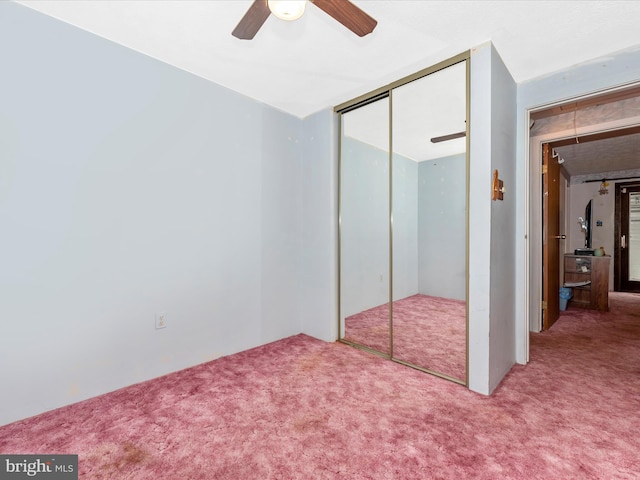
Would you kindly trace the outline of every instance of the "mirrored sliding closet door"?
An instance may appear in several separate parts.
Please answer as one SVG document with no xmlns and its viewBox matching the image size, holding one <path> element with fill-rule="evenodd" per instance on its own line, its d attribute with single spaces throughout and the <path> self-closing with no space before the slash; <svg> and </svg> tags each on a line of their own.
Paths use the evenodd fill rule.
<svg viewBox="0 0 640 480">
<path fill-rule="evenodd" d="M 341 340 L 374 351 L 393 360 L 463 384 L 467 384 L 467 193 L 468 189 L 467 120 L 467 61 L 465 57 L 443 66 L 434 67 L 390 86 L 384 99 L 360 102 L 341 111 L 340 220 L 340 318 Z"/>
<path fill-rule="evenodd" d="M 389 119 L 389 98 L 385 97 L 342 114 L 340 194 L 340 244 L 341 300 L 340 309 L 344 319 L 341 326 L 343 339 L 385 354 L 390 355 L 390 246 Z"/>
</svg>

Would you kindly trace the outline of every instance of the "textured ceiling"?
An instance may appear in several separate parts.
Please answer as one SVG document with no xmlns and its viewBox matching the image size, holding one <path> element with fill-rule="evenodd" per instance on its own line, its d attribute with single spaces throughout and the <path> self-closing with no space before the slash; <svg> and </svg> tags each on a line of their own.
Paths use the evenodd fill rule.
<svg viewBox="0 0 640 480">
<path fill-rule="evenodd" d="M 88 1 L 44 1 L 22 0 L 20 3 L 205 78 L 300 118 L 338 104 L 421 69 L 432 65 L 489 40 L 493 42 L 514 78 L 518 83 L 640 44 L 638 24 L 640 1 L 434 1 L 353 1 L 379 22 L 372 34 L 361 38 L 353 34 L 319 9 L 310 5 L 302 19 L 288 23 L 271 16 L 252 41 L 235 39 L 230 33 L 251 4 L 251 0 L 217 1 L 164 0 Z"/>
<path fill-rule="evenodd" d="M 571 178 L 573 183 L 609 178 L 619 178 L 640 177 L 640 133 L 619 136 L 588 142 L 578 143 L 554 148 L 560 158 L 563 166 Z"/>
<path fill-rule="evenodd" d="M 392 112 L 393 152 L 418 162 L 445 157 L 465 152 L 467 139 L 463 138 L 436 143 L 430 142 L 432 138 L 466 131 L 466 62 L 462 62 L 394 89 Z M 344 134 L 385 151 L 389 150 L 389 101 L 384 99 L 346 113 L 343 118 Z"/>
<path fill-rule="evenodd" d="M 530 131 L 532 139 L 545 134 L 547 139 L 554 134 L 558 140 L 552 140 L 551 144 L 566 174 L 570 177 L 571 183 L 618 178 L 640 177 L 640 87 L 636 86 L 615 91 L 575 102 L 571 102 L 531 114 L 536 120 Z M 625 124 L 625 128 L 611 126 L 615 123 Z"/>
</svg>

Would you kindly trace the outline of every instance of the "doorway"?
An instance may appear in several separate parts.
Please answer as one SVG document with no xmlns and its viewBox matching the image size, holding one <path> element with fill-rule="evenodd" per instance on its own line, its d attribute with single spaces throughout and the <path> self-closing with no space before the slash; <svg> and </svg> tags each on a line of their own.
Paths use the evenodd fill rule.
<svg viewBox="0 0 640 480">
<path fill-rule="evenodd" d="M 626 292 L 640 292 L 640 181 L 616 183 L 616 198 L 615 205 L 616 231 L 615 278 L 615 290 Z"/>
<path fill-rule="evenodd" d="M 610 165 L 623 157 L 611 159 L 602 154 L 610 149 L 611 142 L 616 143 L 623 134 L 623 130 L 640 125 L 637 107 L 640 103 L 640 88 L 635 86 L 624 91 L 618 90 L 549 107 L 536 111 L 530 111 L 529 154 L 529 226 L 531 234 L 528 251 L 529 313 L 528 321 L 529 331 L 537 332 L 543 329 L 543 313 L 546 306 L 544 301 L 558 294 L 548 289 L 544 294 L 546 275 L 556 275 L 543 267 L 544 226 L 546 219 L 543 213 L 543 203 L 546 192 L 543 188 L 542 163 L 542 151 L 544 143 L 553 143 L 552 155 L 559 154 L 555 161 L 559 163 L 562 174 L 567 178 L 567 196 L 571 196 L 571 188 L 578 184 L 594 186 L 595 190 L 604 183 L 614 183 L 625 179 L 640 178 L 640 164 L 635 156 L 612 169 Z M 578 218 L 568 206 L 565 219 L 560 219 L 561 229 L 566 226 L 567 237 L 563 251 L 561 244 L 560 258 L 566 253 L 573 252 L 575 244 L 584 247 L 584 235 L 579 229 Z M 595 227 L 595 231 L 601 234 L 608 229 L 612 229 L 606 249 L 608 255 L 614 256 L 619 248 L 613 243 L 618 236 L 613 234 L 613 203 L 611 203 L 611 218 L 600 218 L 602 227 Z M 569 168 L 571 158 L 582 157 L 586 148 L 597 151 L 592 160 L 576 163 L 573 168 Z M 587 141 L 587 136 L 592 136 L 592 142 Z M 599 198 L 612 199 L 614 195 Z M 615 285 L 612 278 L 609 285 Z"/>
</svg>

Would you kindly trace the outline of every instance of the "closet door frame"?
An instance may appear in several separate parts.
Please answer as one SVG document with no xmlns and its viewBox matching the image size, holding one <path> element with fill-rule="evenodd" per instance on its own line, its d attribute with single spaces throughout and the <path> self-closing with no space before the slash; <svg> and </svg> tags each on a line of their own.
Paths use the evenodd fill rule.
<svg viewBox="0 0 640 480">
<path fill-rule="evenodd" d="M 466 340 L 465 379 L 454 378 L 442 373 L 429 370 L 395 358 L 393 350 L 393 225 L 391 212 L 389 219 L 389 295 L 390 315 L 389 353 L 381 352 L 363 345 L 343 339 L 344 331 L 341 308 L 342 301 L 341 242 L 342 233 L 341 218 L 342 206 L 341 183 L 342 159 L 339 153 L 338 160 L 338 266 L 337 270 L 338 274 L 338 341 L 383 357 L 393 361 L 466 386 L 469 384 L 469 232 L 469 194 L 470 134 L 470 51 L 466 51 L 460 54 L 348 101 L 334 107 L 334 112 L 339 116 L 338 152 L 342 153 L 342 114 L 368 104 L 385 97 L 389 97 L 389 130 L 388 134 L 389 142 L 389 209 L 392 213 L 392 203 L 393 193 L 392 189 L 393 145 L 393 89 L 402 86 L 459 63 L 466 62 L 466 201 L 466 246 L 465 250 L 466 274 L 466 313 L 465 328 Z"/>
</svg>

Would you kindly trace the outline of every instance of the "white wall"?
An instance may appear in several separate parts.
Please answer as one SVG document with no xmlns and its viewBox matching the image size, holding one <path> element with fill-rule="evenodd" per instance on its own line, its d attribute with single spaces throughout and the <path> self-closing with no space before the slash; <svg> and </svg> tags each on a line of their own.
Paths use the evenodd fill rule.
<svg viewBox="0 0 640 480">
<path fill-rule="evenodd" d="M 338 338 L 337 247 L 338 243 L 337 226 L 337 193 L 338 177 L 337 158 L 338 118 L 330 109 L 313 115 L 303 120 L 302 165 L 302 248 L 300 268 L 301 309 L 302 331 L 317 338 L 332 342 Z"/>
<path fill-rule="evenodd" d="M 517 218 L 516 214 L 515 181 L 516 166 L 515 159 L 515 124 L 517 88 L 515 82 L 506 68 L 498 53 L 493 48 L 491 92 L 492 106 L 491 118 L 492 132 L 491 156 L 492 160 L 492 172 L 497 169 L 506 189 L 503 201 L 493 201 L 491 215 L 491 320 L 489 390 L 493 391 L 515 362 L 515 266 L 514 262 L 516 241 L 515 236 Z"/>
<path fill-rule="evenodd" d="M 393 154 L 392 185 L 393 249 L 393 299 L 396 301 L 417 294 L 419 290 L 419 253 L 422 246 L 419 241 L 419 164 L 415 161 L 397 154 Z"/>
<path fill-rule="evenodd" d="M 387 303 L 389 299 L 389 162 L 388 153 L 348 137 L 343 137 L 342 142 L 341 191 L 341 316 L 346 317 L 370 308 Z"/>
<path fill-rule="evenodd" d="M 303 136 L 328 128 L 327 114 L 306 122 L 265 107 L 218 86 L 13 3 L 0 2 L 0 139 L 0 266 L 0 316 L 4 328 L 0 339 L 0 383 L 5 394 L 0 407 L 0 425 L 8 422 L 297 333 L 303 329 L 301 314 L 309 311 L 301 302 L 315 295 L 300 291 L 301 267 L 312 263 L 302 244 L 316 227 L 302 217 L 316 211 L 328 232 L 329 215 L 302 192 L 316 166 L 311 166 L 330 151 L 328 138 L 320 140 L 322 154 L 311 154 L 313 140 Z M 331 338 L 331 329 L 305 320 L 304 327 L 324 338 Z M 154 329 L 155 312 L 166 312 L 167 329 Z M 322 166 L 324 190 L 331 187 L 331 167 Z M 312 320 L 329 323 L 330 304 Z M 330 275 L 326 270 L 320 286 L 324 302 Z M 302 165 L 303 152 L 310 156 Z"/>
<path fill-rule="evenodd" d="M 256 132 L 261 132 L 259 152 L 251 152 L 259 159 L 261 175 L 261 195 L 258 219 L 250 219 L 261 225 L 261 276 L 260 280 L 261 302 L 259 344 L 274 341 L 302 331 L 300 296 L 300 266 L 302 259 L 302 216 L 303 212 L 301 148 L 303 143 L 303 125 L 299 120 L 270 108 L 262 107 L 260 125 Z M 241 133 L 248 137 L 255 132 L 245 132 L 240 128 Z M 233 204 L 226 204 L 226 210 L 234 210 Z M 238 285 L 238 289 L 233 295 L 242 292 L 242 285 Z M 238 131 L 238 123 L 232 126 Z M 241 188 L 243 195 L 248 194 Z"/>
<path fill-rule="evenodd" d="M 419 248 L 418 257 L 419 273 L 419 290 L 422 294 L 466 300 L 466 153 L 419 163 L 418 194 L 419 205 L 418 210 Z"/>
<path fill-rule="evenodd" d="M 469 389 L 488 395 L 497 385 L 515 361 L 514 340 L 515 329 L 514 320 L 514 253 L 516 219 L 515 214 L 515 196 L 510 194 L 515 177 L 514 152 L 514 124 L 516 85 L 490 42 L 471 50 L 471 101 L 469 235 Z M 491 187 L 494 169 L 498 169 L 506 187 L 505 201 L 491 202 Z"/>
<path fill-rule="evenodd" d="M 532 155 L 529 154 L 529 110 L 536 109 L 575 98 L 640 81 L 640 47 L 635 47 L 595 60 L 522 84 L 518 86 L 517 125 L 517 166 L 515 190 L 517 215 L 521 220 L 516 227 L 516 337 L 517 361 L 525 364 L 528 360 L 528 338 L 530 320 L 533 324 L 539 315 L 538 256 L 541 242 L 540 190 L 538 179 L 540 175 L 537 151 L 538 146 L 531 143 Z"/>
</svg>

